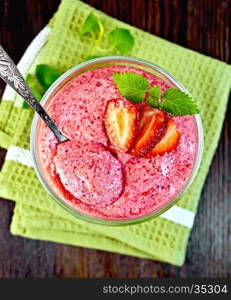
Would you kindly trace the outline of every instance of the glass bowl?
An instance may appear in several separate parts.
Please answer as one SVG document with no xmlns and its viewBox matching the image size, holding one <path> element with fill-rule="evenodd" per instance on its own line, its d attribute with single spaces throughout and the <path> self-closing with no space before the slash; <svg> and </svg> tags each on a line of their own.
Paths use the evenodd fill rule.
<svg viewBox="0 0 231 300">
<path fill-rule="evenodd" d="M 176 196 L 176 197 L 169 202 L 158 209 L 147 215 L 131 219 L 120 220 L 116 219 L 105 219 L 93 217 L 83 213 L 74 208 L 66 202 L 60 196 L 56 194 L 47 180 L 43 170 L 42 170 L 37 151 L 38 147 L 38 133 L 41 120 L 36 113 L 32 123 L 30 141 L 31 151 L 36 172 L 38 177 L 46 191 L 52 196 L 52 198 L 66 210 L 77 218 L 103 225 L 112 225 L 116 226 L 121 225 L 128 225 L 135 224 L 157 217 L 175 204 L 186 192 L 192 183 L 199 168 L 203 150 L 203 131 L 201 119 L 199 115 L 194 116 L 195 133 L 197 136 L 198 143 L 197 152 L 195 155 L 194 165 L 191 173 L 186 183 L 182 187 L 181 191 Z M 128 66 L 137 68 L 151 73 L 167 82 L 169 86 L 177 88 L 187 93 L 189 93 L 184 86 L 171 75 L 160 67 L 152 63 L 140 59 L 122 56 L 108 56 L 94 59 L 84 62 L 72 68 L 66 72 L 59 78 L 56 80 L 43 97 L 41 104 L 46 108 L 52 100 L 55 95 L 72 79 L 90 70 L 110 66 Z"/>
</svg>

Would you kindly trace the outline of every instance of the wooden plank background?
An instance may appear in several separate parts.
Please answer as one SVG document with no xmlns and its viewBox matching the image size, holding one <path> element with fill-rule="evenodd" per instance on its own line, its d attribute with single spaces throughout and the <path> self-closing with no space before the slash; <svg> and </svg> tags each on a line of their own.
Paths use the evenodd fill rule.
<svg viewBox="0 0 231 300">
<path fill-rule="evenodd" d="M 198 212 L 188 246 L 186 263 L 182 268 L 159 262 L 100 251 L 62 245 L 49 242 L 31 240 L 13 236 L 8 232 L 14 205 L 11 201 L 0 200 L 0 277 L 231 277 L 231 262 L 230 258 L 231 250 L 230 222 L 231 198 L 231 106 L 229 105 L 219 145 L 210 170 L 202 195 Z M 230 63 L 231 26 L 231 0 L 105 0 L 89 0 L 85 2 L 119 19 L 171 41 L 213 57 Z M 7 50 L 16 63 L 19 60 L 31 40 L 44 26 L 56 10 L 60 2 L 59 0 L 0 0 L 0 42 Z M 6 152 L 0 148 L 0 165 L 2 165 Z M 0 94 L 3 92 L 4 84 L 0 81 Z"/>
</svg>

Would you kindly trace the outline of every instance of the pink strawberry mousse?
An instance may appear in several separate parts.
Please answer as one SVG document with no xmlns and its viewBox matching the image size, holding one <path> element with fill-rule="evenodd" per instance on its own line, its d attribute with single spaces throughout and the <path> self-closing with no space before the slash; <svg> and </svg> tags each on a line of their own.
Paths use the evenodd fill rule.
<svg viewBox="0 0 231 300">
<path fill-rule="evenodd" d="M 153 158 L 146 158 L 136 157 L 128 153 L 124 153 L 114 150 L 110 151 L 109 142 L 105 130 L 103 118 L 107 102 L 112 98 L 122 98 L 114 83 L 112 76 L 113 72 L 134 72 L 145 76 L 149 81 L 151 85 L 159 85 L 163 91 L 170 87 L 163 80 L 149 73 L 135 68 L 120 66 L 114 66 L 91 70 L 73 79 L 62 88 L 52 100 L 47 109 L 61 130 L 70 140 L 66 142 L 59 144 L 51 131 L 42 122 L 39 131 L 39 147 L 38 151 L 42 170 L 50 186 L 61 199 L 78 211 L 86 215 L 102 219 L 117 220 L 126 220 L 145 216 L 158 210 L 173 200 L 182 190 L 189 178 L 193 169 L 198 145 L 194 116 L 173 117 L 181 133 L 180 143 L 175 150 L 168 154 Z"/>
<path fill-rule="evenodd" d="M 102 145 L 98 143 L 84 143 L 73 141 L 68 141 L 57 146 L 57 153 L 54 158 L 54 162 L 56 167 L 56 170 L 65 189 L 70 192 L 73 196 L 90 205 L 95 205 L 105 207 L 111 204 L 117 200 L 121 193 L 123 185 L 122 170 L 120 162 Z"/>
</svg>

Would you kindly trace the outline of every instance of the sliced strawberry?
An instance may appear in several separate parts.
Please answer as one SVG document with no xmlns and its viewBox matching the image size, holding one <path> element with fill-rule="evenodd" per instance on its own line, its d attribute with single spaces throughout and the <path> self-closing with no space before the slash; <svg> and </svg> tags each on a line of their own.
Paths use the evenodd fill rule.
<svg viewBox="0 0 231 300">
<path fill-rule="evenodd" d="M 135 143 L 131 149 L 131 153 L 137 156 L 145 156 L 149 150 L 153 148 L 154 144 L 158 141 L 163 131 L 162 128 L 164 128 L 165 117 L 165 113 L 164 112 L 157 109 L 152 108 L 149 106 L 145 105 L 140 108 L 140 118 L 139 129 L 137 137 Z"/>
<path fill-rule="evenodd" d="M 120 151 L 127 152 L 130 148 L 134 142 L 137 131 L 138 119 L 138 109 L 136 104 L 134 104 L 127 100 L 119 99 L 113 99 L 108 102 L 104 118 L 106 130 L 109 139 L 112 144 L 116 149 Z"/>
<path fill-rule="evenodd" d="M 173 150 L 178 146 L 180 139 L 181 134 L 175 123 L 173 119 L 169 118 L 167 121 L 166 128 L 166 130 L 164 134 L 161 139 L 147 155 L 146 157 L 153 157 L 167 153 L 171 152 Z"/>
</svg>

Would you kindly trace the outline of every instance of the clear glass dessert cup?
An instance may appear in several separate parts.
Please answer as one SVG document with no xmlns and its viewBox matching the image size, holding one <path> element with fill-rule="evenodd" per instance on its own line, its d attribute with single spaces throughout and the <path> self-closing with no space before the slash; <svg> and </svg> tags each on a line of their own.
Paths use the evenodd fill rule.
<svg viewBox="0 0 231 300">
<path fill-rule="evenodd" d="M 147 215 L 141 216 L 131 219 L 104 219 L 87 215 L 72 207 L 58 195 L 54 191 L 50 183 L 46 179 L 44 172 L 42 168 L 38 153 L 38 133 L 41 122 L 43 122 L 36 113 L 33 120 L 31 130 L 30 143 L 32 156 L 36 173 L 40 181 L 45 189 L 52 198 L 67 211 L 77 218 L 99 224 L 106 225 L 112 225 L 116 226 L 121 225 L 127 225 L 136 224 L 156 217 L 163 213 L 175 204 L 185 193 L 191 185 L 196 175 L 199 168 L 203 150 L 203 130 L 200 115 L 194 115 L 195 133 L 197 136 L 197 152 L 195 155 L 194 165 L 190 175 L 186 183 L 182 187 L 181 191 L 176 196 L 176 197 L 166 204 L 156 210 L 154 208 L 153 212 Z M 110 56 L 98 58 L 84 62 L 74 67 L 69 70 L 56 80 L 43 97 L 41 103 L 46 108 L 52 100 L 55 95 L 72 79 L 90 70 L 107 66 L 125 66 L 134 67 L 151 73 L 167 82 L 169 86 L 177 88 L 187 93 L 189 93 L 184 86 L 171 75 L 160 67 L 152 63 L 136 58 L 121 56 Z"/>
</svg>

